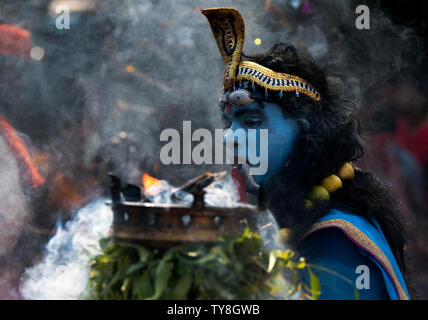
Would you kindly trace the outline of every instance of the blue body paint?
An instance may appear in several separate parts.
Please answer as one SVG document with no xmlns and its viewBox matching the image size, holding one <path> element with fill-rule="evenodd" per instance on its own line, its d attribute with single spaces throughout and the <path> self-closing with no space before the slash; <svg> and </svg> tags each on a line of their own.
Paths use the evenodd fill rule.
<svg viewBox="0 0 428 320">
<path fill-rule="evenodd" d="M 299 131 L 299 127 L 295 119 L 288 117 L 284 117 L 284 113 L 278 104 L 256 100 L 247 105 L 240 106 L 232 105 L 228 113 L 226 124 L 232 131 L 243 129 L 247 135 L 246 148 L 247 160 L 250 154 L 255 152 L 260 156 L 260 129 L 268 129 L 268 153 L 267 157 L 268 163 L 268 167 L 267 172 L 263 175 L 254 175 L 253 178 L 259 184 L 263 183 L 267 192 L 271 189 L 275 187 L 275 177 L 291 156 Z M 257 138 L 255 151 L 251 146 L 248 140 L 248 129 L 253 129 L 257 130 Z M 239 140 L 235 137 L 235 156 L 238 155 Z M 247 183 L 247 190 L 250 192 L 254 191 Z M 256 97 L 263 98 L 263 95 L 256 93 Z M 228 133 L 225 134 L 224 141 L 226 140 Z"/>
</svg>

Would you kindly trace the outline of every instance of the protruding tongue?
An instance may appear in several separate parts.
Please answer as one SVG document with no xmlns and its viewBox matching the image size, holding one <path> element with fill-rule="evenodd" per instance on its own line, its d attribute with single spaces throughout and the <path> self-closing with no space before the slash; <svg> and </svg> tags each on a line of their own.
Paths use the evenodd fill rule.
<svg viewBox="0 0 428 320">
<path fill-rule="evenodd" d="M 237 189 L 239 198 L 238 197 L 238 202 L 243 203 L 247 203 L 247 197 L 246 188 L 245 184 L 244 177 L 240 171 L 236 167 L 232 169 L 231 174 L 232 179 Z"/>
</svg>

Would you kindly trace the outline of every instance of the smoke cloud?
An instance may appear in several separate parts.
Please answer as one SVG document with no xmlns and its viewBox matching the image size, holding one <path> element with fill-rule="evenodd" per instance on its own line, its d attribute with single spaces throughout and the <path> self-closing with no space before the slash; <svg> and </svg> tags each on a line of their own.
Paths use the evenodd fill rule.
<svg viewBox="0 0 428 320">
<path fill-rule="evenodd" d="M 424 54 L 420 42 L 411 29 L 396 25 L 378 8 L 371 6 L 371 30 L 357 30 L 355 26 L 355 7 L 365 1 L 333 1 L 265 0 L 206 1 L 128 0 L 118 3 L 112 0 L 93 0 L 88 8 L 71 12 L 70 29 L 57 30 L 55 23 L 58 16 L 49 0 L 3 0 L 0 5 L 0 23 L 19 25 L 32 33 L 32 45 L 43 49 L 45 55 L 24 61 L 9 57 L 0 57 L 0 113 L 5 115 L 17 130 L 28 136 L 28 142 L 47 182 L 39 193 L 25 193 L 18 176 L 18 168 L 1 139 L 0 200 L 0 220 L 0 253 L 6 254 L 13 244 L 2 235 L 12 230 L 4 227 L 4 221 L 19 224 L 28 218 L 49 231 L 61 215 L 71 222 L 59 231 L 46 245 L 46 257 L 28 271 L 21 290 L 25 298 L 76 298 L 86 279 L 85 257 L 81 250 L 82 244 L 96 248 L 97 233 L 106 234 L 111 214 L 98 199 L 107 195 L 107 171 L 113 171 L 127 182 L 141 185 L 141 175 L 144 171 L 177 186 L 207 170 L 225 170 L 226 166 L 206 165 L 161 165 L 159 157 L 161 146 L 159 140 L 160 132 L 167 128 L 182 130 L 182 121 L 191 120 L 193 129 L 206 128 L 212 130 L 223 127 L 216 107 L 224 66 L 205 17 L 199 12 L 200 8 L 225 6 L 237 8 L 243 15 L 246 26 L 245 54 L 264 52 L 277 42 L 289 42 L 316 58 L 333 74 L 341 77 L 345 84 L 345 96 L 362 105 L 367 93 L 392 77 L 404 72 L 412 74 L 419 69 Z M 39 256 L 40 248 L 26 250 L 32 235 L 23 238 L 21 230 L 16 230 L 15 237 L 21 237 L 21 250 L 14 250 L 15 259 Z M 59 288 L 58 282 L 64 283 L 64 289 Z"/>
</svg>

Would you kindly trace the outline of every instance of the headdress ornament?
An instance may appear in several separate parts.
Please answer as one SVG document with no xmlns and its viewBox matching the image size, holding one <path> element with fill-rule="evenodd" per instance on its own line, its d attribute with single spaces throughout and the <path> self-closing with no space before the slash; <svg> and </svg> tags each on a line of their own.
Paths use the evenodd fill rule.
<svg viewBox="0 0 428 320">
<path fill-rule="evenodd" d="M 276 72 L 270 69 L 251 61 L 241 61 L 242 52 L 245 36 L 245 27 L 243 19 L 239 11 L 232 8 L 208 8 L 200 11 L 207 17 L 210 24 L 212 32 L 226 66 L 223 77 L 223 91 L 225 92 L 234 90 L 237 82 L 247 80 L 268 90 L 277 91 L 281 97 L 283 92 L 296 92 L 297 97 L 301 93 L 317 101 L 321 100 L 320 94 L 312 85 L 302 78 L 289 74 Z"/>
</svg>

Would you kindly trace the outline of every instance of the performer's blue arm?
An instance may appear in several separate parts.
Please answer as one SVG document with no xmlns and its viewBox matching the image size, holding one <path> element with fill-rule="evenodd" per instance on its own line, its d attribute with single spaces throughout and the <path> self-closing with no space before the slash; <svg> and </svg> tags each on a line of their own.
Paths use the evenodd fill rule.
<svg viewBox="0 0 428 320">
<path fill-rule="evenodd" d="M 369 271 L 370 289 L 362 289 L 358 290 L 360 299 L 365 300 L 369 300 L 376 299 L 385 300 L 389 299 L 382 275 L 378 267 L 366 257 L 361 254 L 357 246 L 350 240 L 346 236 L 340 229 L 330 228 L 324 230 L 318 231 L 310 235 L 303 241 L 298 250 L 301 255 L 305 257 L 308 263 L 312 265 L 331 270 L 352 281 L 353 285 L 337 276 L 313 267 L 310 270 L 319 278 L 321 285 L 321 294 L 319 299 L 328 300 L 351 300 L 355 299 L 354 291 L 355 287 L 355 281 L 362 274 L 356 273 L 357 266 L 362 265 L 367 266 Z M 304 278 L 305 283 L 309 284 L 309 275 L 305 273 Z"/>
</svg>

